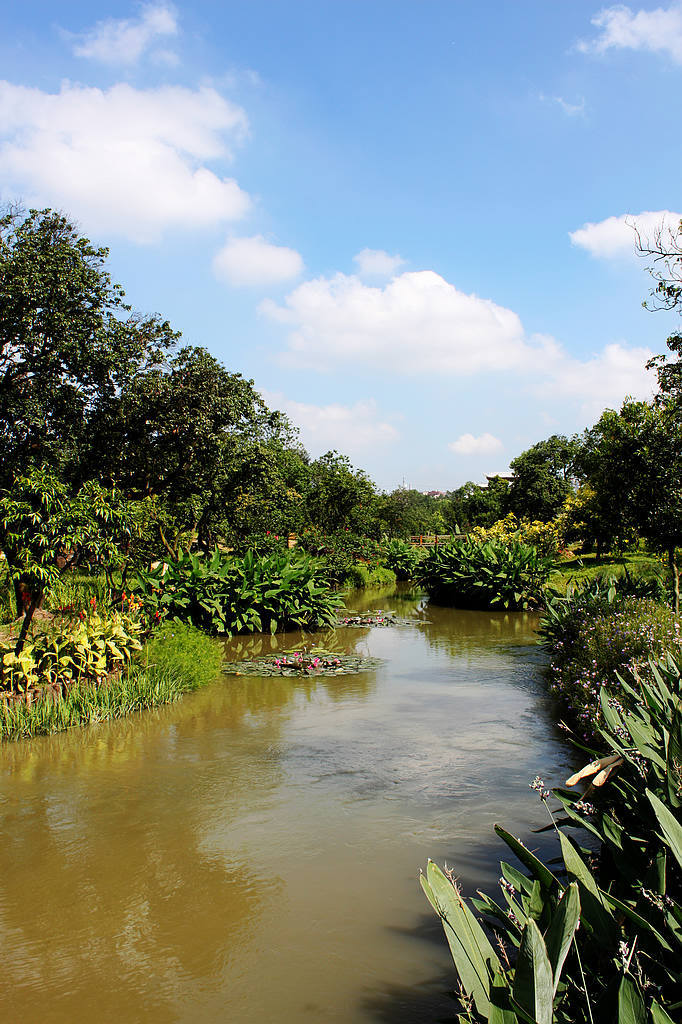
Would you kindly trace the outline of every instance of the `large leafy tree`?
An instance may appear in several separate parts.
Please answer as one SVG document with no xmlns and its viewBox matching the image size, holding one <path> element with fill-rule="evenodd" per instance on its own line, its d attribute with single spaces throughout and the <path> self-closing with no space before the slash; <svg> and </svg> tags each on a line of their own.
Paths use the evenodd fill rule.
<svg viewBox="0 0 682 1024">
<path fill-rule="evenodd" d="M 158 367 L 145 368 L 131 378 L 93 426 L 100 438 L 92 449 L 97 462 L 90 467 L 92 474 L 98 470 L 115 480 L 129 495 L 159 497 L 180 530 L 198 531 L 201 545 L 209 546 L 239 491 L 257 489 L 272 462 L 271 446 L 291 432 L 285 417 L 269 411 L 249 380 L 229 371 L 205 349 L 187 346 Z"/>
<path fill-rule="evenodd" d="M 645 403 L 626 400 L 619 412 L 609 409 L 605 410 L 596 424 L 584 432 L 574 460 L 575 470 L 584 486 L 580 494 L 587 497 L 584 521 L 586 535 L 582 538 L 596 544 L 598 554 L 614 545 L 621 547 L 638 529 L 640 518 L 633 483 L 641 481 L 646 474 L 644 439 L 647 424 L 652 414 L 651 407 Z"/>
<path fill-rule="evenodd" d="M 509 482 L 498 476 L 490 477 L 487 487 L 483 487 L 470 480 L 449 494 L 449 508 L 445 507 L 446 524 L 450 530 L 465 532 L 472 528 L 479 526 L 487 528 L 506 515 L 509 509 Z"/>
<path fill-rule="evenodd" d="M 347 527 L 351 530 L 371 536 L 381 532 L 376 513 L 377 494 L 373 483 L 364 471 L 354 468 L 348 458 L 335 451 L 329 451 L 310 464 L 306 504 L 307 513 L 311 522 L 330 532 Z"/>
<path fill-rule="evenodd" d="M 509 494 L 509 507 L 517 516 L 537 520 L 548 521 L 556 515 L 572 490 L 573 460 L 578 447 L 578 441 L 559 435 L 555 435 L 530 447 L 510 463 L 514 475 Z"/>
<path fill-rule="evenodd" d="M 0 218 L 0 486 L 7 486 L 15 472 L 24 471 L 28 465 L 50 464 L 69 476 L 79 474 L 92 447 L 91 424 L 113 402 L 128 379 L 155 365 L 177 338 L 168 323 L 155 316 L 141 316 L 132 312 L 120 287 L 112 283 L 105 266 L 108 250 L 94 247 L 64 216 L 49 210 L 32 211 L 27 215 L 11 210 Z"/>
</svg>

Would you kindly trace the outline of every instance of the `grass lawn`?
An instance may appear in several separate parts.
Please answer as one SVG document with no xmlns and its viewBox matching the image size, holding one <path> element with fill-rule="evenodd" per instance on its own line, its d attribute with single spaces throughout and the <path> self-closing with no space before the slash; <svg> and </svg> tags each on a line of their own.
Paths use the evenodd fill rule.
<svg viewBox="0 0 682 1024">
<path fill-rule="evenodd" d="M 652 554 L 637 552 L 626 554 L 622 556 L 606 555 L 598 558 L 594 553 L 562 559 L 556 563 L 556 569 L 550 579 L 550 585 L 561 591 L 571 582 L 576 582 L 604 575 L 622 575 L 625 566 L 631 575 L 648 576 L 666 573 L 659 557 Z"/>
</svg>

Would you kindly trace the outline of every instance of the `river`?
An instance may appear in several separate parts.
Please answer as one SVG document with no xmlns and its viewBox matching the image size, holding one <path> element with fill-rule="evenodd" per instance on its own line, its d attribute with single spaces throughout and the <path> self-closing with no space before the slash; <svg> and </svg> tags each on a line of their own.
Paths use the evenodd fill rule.
<svg viewBox="0 0 682 1024">
<path fill-rule="evenodd" d="M 333 640 L 338 649 L 384 659 L 379 668 L 359 675 L 297 680 L 225 677 L 171 706 L 120 721 L 0 747 L 0 942 L 4 957 L 0 1017 L 5 1024 L 303 1024 L 317 1022 L 422 1024 L 453 1018 L 453 973 L 442 930 L 419 888 L 418 874 L 428 857 L 455 867 L 466 892 L 494 885 L 506 849 L 491 832 L 495 820 L 546 853 L 551 839 L 529 833 L 549 819 L 529 783 L 538 772 L 550 786 L 562 782 L 572 764 L 570 751 L 552 725 L 532 615 L 457 611 L 424 606 L 420 596 L 400 587 L 396 592 L 361 592 L 347 603 L 358 610 L 378 606 L 414 620 L 410 625 L 338 630 Z M 298 639 L 290 634 L 273 638 L 239 638 L 226 644 L 228 658 L 293 649 Z"/>
</svg>

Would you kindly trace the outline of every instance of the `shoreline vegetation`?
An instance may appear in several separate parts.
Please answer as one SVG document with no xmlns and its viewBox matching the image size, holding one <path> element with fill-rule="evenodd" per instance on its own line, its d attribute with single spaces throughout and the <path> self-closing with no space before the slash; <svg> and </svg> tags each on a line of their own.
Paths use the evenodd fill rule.
<svg viewBox="0 0 682 1024">
<path fill-rule="evenodd" d="M 402 487 L 386 494 L 336 450 L 312 459 L 285 415 L 266 406 L 254 382 L 232 373 L 205 349 L 184 344 L 166 320 L 134 312 L 107 271 L 108 250 L 94 247 L 65 216 L 50 210 L 9 210 L 0 219 L 0 271 L 4 303 L 0 339 L 0 739 L 29 736 L 111 718 L 171 701 L 220 675 L 220 637 L 333 627 L 343 606 L 342 589 L 409 580 L 436 601 L 472 609 L 541 610 L 540 639 L 549 657 L 548 685 L 570 739 L 593 761 L 553 795 L 559 807 L 550 814 L 561 854 L 556 872 L 500 827 L 495 828 L 522 867 L 502 863 L 501 905 L 486 896 L 467 904 L 453 880 L 429 863 L 423 888 L 446 926 L 461 988 L 460 1022 L 501 1024 L 670 1024 L 682 1011 L 682 683 L 679 558 L 682 543 L 682 333 L 667 338 L 668 353 L 649 360 L 659 388 L 652 402 L 626 400 L 578 436 L 552 435 L 511 459 L 509 475 L 428 494 Z M 682 312 L 682 223 L 668 250 L 645 250 L 654 261 L 655 305 Z M 443 545 L 414 545 L 409 537 L 449 536 Z M 338 671 L 315 656 L 301 671 Z M 540 779 L 533 784 L 546 806 L 550 797 Z M 576 799 L 572 786 L 584 780 L 587 789 Z"/>
</svg>

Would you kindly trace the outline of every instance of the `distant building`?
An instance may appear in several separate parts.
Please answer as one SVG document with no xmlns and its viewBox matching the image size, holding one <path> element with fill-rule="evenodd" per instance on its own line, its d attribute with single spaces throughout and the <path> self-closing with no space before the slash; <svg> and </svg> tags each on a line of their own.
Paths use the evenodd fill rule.
<svg viewBox="0 0 682 1024">
<path fill-rule="evenodd" d="M 446 497 L 446 492 L 439 490 L 429 490 L 431 491 L 421 492 L 426 496 L 436 498 L 442 498 Z"/>
<path fill-rule="evenodd" d="M 488 486 L 491 480 L 498 479 L 505 481 L 511 484 L 514 479 L 514 473 L 508 470 L 501 473 L 486 474 L 486 483 L 479 485 L 482 489 L 487 489 Z"/>
</svg>

